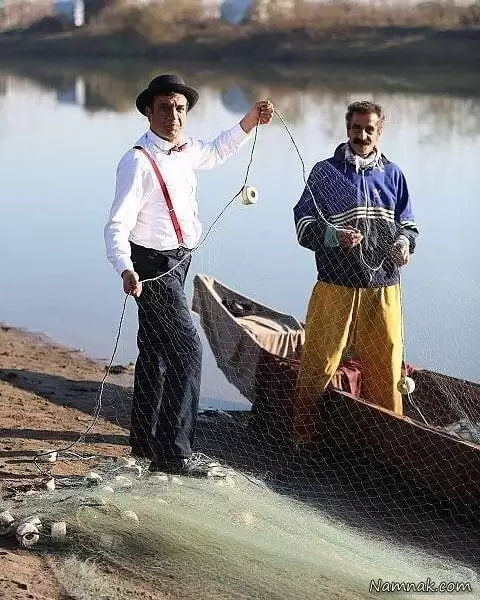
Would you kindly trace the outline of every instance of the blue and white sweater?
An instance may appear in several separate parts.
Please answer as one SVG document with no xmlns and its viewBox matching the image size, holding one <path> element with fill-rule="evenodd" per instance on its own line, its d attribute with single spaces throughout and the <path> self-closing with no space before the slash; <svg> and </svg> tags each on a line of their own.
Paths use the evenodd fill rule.
<svg viewBox="0 0 480 600">
<path fill-rule="evenodd" d="M 400 168 L 379 153 L 378 158 L 370 167 L 359 169 L 346 160 L 345 153 L 346 144 L 341 144 L 336 150 L 333 157 L 317 163 L 313 168 L 302 196 L 294 208 L 294 218 L 299 244 L 315 252 L 319 281 L 356 288 L 381 287 L 397 284 L 399 280 L 399 270 L 390 257 L 393 243 L 402 236 L 408 241 L 410 252 L 414 252 L 416 239 L 419 233 L 412 210 L 406 180 Z M 356 227 L 365 236 L 360 246 L 350 249 L 340 248 L 334 228 Z"/>
</svg>

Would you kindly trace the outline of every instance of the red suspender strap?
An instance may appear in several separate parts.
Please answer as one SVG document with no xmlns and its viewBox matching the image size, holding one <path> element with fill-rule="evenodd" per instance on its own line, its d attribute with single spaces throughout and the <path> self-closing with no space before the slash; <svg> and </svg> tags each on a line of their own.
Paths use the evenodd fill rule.
<svg viewBox="0 0 480 600">
<path fill-rule="evenodd" d="M 143 147 L 139 146 L 134 146 L 134 149 L 138 149 L 146 156 L 150 163 L 155 173 L 163 193 L 169 212 L 175 232 L 177 237 L 178 243 L 181 247 L 183 244 L 183 237 L 181 229 L 173 207 L 170 195 L 167 187 L 159 169 L 155 161 L 150 155 Z"/>
</svg>

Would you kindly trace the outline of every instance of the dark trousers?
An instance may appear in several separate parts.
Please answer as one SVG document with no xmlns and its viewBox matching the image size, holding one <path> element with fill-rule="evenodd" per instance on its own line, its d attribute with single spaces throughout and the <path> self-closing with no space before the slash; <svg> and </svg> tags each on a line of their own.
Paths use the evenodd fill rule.
<svg viewBox="0 0 480 600">
<path fill-rule="evenodd" d="M 139 326 L 137 340 L 139 354 L 136 364 L 131 422 L 130 443 L 133 449 L 150 450 L 157 461 L 167 461 L 180 458 L 187 458 L 191 455 L 199 402 L 202 354 L 201 342 L 190 313 L 184 291 L 185 280 L 191 260 L 190 255 L 180 262 L 185 253 L 184 249 L 162 252 L 131 244 L 133 265 L 141 280 L 159 276 L 176 267 L 171 273 L 154 281 L 143 284 L 142 294 L 137 298 Z"/>
</svg>

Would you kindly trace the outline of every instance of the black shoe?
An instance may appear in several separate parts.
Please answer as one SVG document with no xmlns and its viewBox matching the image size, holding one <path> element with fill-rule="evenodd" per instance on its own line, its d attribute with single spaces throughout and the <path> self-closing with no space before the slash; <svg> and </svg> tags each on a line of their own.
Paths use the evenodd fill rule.
<svg viewBox="0 0 480 600">
<path fill-rule="evenodd" d="M 135 458 L 148 459 L 152 460 L 153 456 L 153 452 L 149 449 L 136 446 L 132 446 L 131 449 L 131 456 Z"/>
<path fill-rule="evenodd" d="M 167 461 L 153 459 L 150 464 L 149 469 L 150 472 L 160 472 L 172 475 L 181 475 L 193 477 L 207 477 L 210 470 L 213 466 L 218 466 L 218 464 L 210 458 L 200 454 L 193 454 L 191 457 L 182 459 L 174 459 Z"/>
</svg>

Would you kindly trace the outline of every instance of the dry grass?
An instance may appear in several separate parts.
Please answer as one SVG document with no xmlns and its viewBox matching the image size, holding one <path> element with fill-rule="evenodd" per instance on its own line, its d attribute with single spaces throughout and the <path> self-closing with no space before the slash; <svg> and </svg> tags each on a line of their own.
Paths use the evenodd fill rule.
<svg viewBox="0 0 480 600">
<path fill-rule="evenodd" d="M 358 2 L 354 0 L 328 0 L 313 5 L 304 0 L 294 0 L 294 8 L 290 11 L 280 10 L 277 1 L 264 2 L 264 7 L 255 9 L 248 22 L 237 28 L 226 27 L 217 21 L 206 22 L 198 0 L 166 0 L 161 4 L 135 5 L 124 0 L 111 2 L 105 11 L 95 20 L 94 28 L 103 32 L 121 32 L 144 40 L 152 44 L 170 42 L 196 35 L 198 31 L 221 32 L 227 28 L 234 37 L 264 29 L 282 31 L 302 28 L 314 32 L 338 32 L 361 28 L 415 28 L 456 29 L 475 28 L 480 26 L 480 0 L 473 2 L 469 5 L 458 5 L 454 0 L 440 0 L 425 2 L 412 6 L 406 3 L 377 0 Z"/>
<path fill-rule="evenodd" d="M 300 27 L 308 27 L 317 29 L 341 30 L 346 28 L 365 27 L 420 27 L 445 28 L 451 29 L 469 27 L 475 27 L 480 25 L 480 1 L 475 1 L 468 5 L 459 5 L 453 0 L 438 0 L 423 2 L 412 6 L 407 2 L 394 2 L 387 0 L 374 0 L 358 2 L 354 0 L 326 0 L 312 5 L 304 0 L 294 0 L 295 6 L 293 13 L 279 12 L 272 1 L 264 13 L 265 23 L 276 26 L 293 28 Z"/>
<path fill-rule="evenodd" d="M 138 5 L 124 0 L 116 0 L 108 5 L 106 9 L 92 22 L 92 28 L 95 32 L 106 33 L 122 33 L 128 37 L 141 40 L 151 44 L 174 42 L 187 36 L 192 29 L 197 29 L 197 24 L 202 23 L 203 11 L 198 0 L 166 0 L 161 4 Z"/>
</svg>

